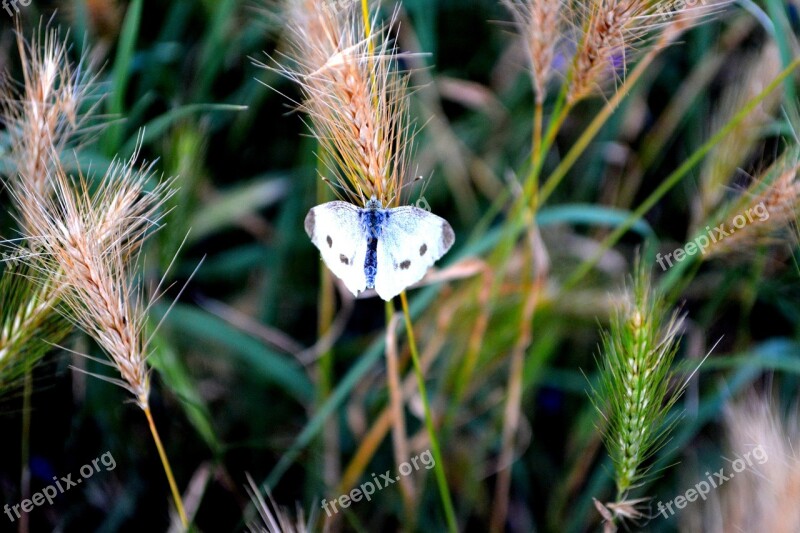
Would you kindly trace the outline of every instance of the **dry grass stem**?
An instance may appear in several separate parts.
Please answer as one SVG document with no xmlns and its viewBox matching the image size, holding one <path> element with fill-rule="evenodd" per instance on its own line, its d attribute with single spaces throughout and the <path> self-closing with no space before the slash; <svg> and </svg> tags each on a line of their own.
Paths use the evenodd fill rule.
<svg viewBox="0 0 800 533">
<path fill-rule="evenodd" d="M 525 44 L 531 65 L 531 70 L 537 103 L 543 103 L 547 94 L 547 85 L 553 74 L 553 64 L 556 53 L 563 38 L 564 26 L 563 11 L 564 7 L 564 0 L 503 0 L 503 4 L 510 10 L 518 27 L 519 33 Z"/>
<path fill-rule="evenodd" d="M 403 181 L 407 178 L 408 148 L 412 134 L 408 116 L 407 89 L 407 76 L 397 70 L 396 52 L 387 35 L 393 25 L 376 31 L 368 38 L 364 38 L 366 28 L 356 1 L 337 11 L 327 9 L 320 0 L 308 0 L 290 4 L 287 11 L 287 49 L 281 63 L 257 64 L 276 71 L 296 83 L 304 96 L 299 108 L 309 116 L 311 130 L 323 149 L 321 156 L 341 187 L 337 194 L 363 206 L 373 195 L 386 206 L 398 205 Z"/>
<path fill-rule="evenodd" d="M 533 340 L 533 327 L 534 315 L 548 276 L 550 261 L 537 226 L 533 224 L 526 234 L 526 241 L 530 249 L 530 259 L 526 259 L 523 274 L 525 278 L 522 285 L 522 309 L 520 313 L 519 332 L 512 351 L 507 386 L 507 399 L 504 411 L 502 438 L 502 447 L 499 461 L 504 467 L 499 471 L 495 490 L 494 507 L 491 519 L 491 531 L 503 531 L 509 506 L 511 474 L 515 445 L 515 438 L 523 415 L 521 409 L 525 356 Z"/>
<path fill-rule="evenodd" d="M 774 91 L 754 112 L 749 114 L 736 128 L 718 144 L 706 160 L 700 179 L 700 193 L 697 201 L 693 207 L 693 215 L 698 224 L 718 207 L 727 189 L 739 168 L 747 162 L 747 158 L 757 145 L 763 128 L 772 118 L 781 100 L 781 91 Z M 726 123 L 752 98 L 761 92 L 768 81 L 774 79 L 781 70 L 781 60 L 777 45 L 770 41 L 759 51 L 746 58 L 727 86 L 721 97 L 721 102 L 713 117 L 713 129 L 717 129 Z"/>
<path fill-rule="evenodd" d="M 298 505 L 296 521 L 292 519 L 286 509 L 278 506 L 268 490 L 266 500 L 261 491 L 250 475 L 247 475 L 248 483 L 247 492 L 255 505 L 261 519 L 261 523 L 253 521 L 248 524 L 249 531 L 253 533 L 305 533 L 310 530 L 305 521 L 303 510 Z M 313 513 L 308 523 L 314 524 Z"/>
<path fill-rule="evenodd" d="M 43 280 L 57 279 L 64 288 L 62 298 L 68 308 L 67 316 L 97 341 L 120 373 L 122 380 L 107 378 L 131 392 L 142 409 L 148 407 L 149 377 L 145 360 L 147 347 L 143 339 L 145 320 L 144 303 L 131 277 L 128 264 L 130 253 L 139 246 L 146 230 L 156 224 L 158 209 L 168 195 L 167 184 L 162 183 L 149 193 L 144 192 L 144 184 L 150 177 L 149 166 L 135 171 L 132 162 L 113 164 L 95 192 L 91 193 L 85 180 L 72 181 L 58 165 L 50 178 L 54 191 L 52 198 L 40 199 L 36 202 L 20 202 L 21 216 L 31 224 L 33 253 L 27 258 Z M 21 191 L 13 194 L 29 194 L 27 186 L 21 185 Z M 110 216 L 120 217 L 111 221 Z"/>
<path fill-rule="evenodd" d="M 400 464 L 410 456 L 408 438 L 405 421 L 404 410 L 404 400 L 401 385 L 401 379 L 397 343 L 397 329 L 402 319 L 399 314 L 395 314 L 387 325 L 386 342 L 386 374 L 390 400 L 389 407 L 392 419 L 392 439 L 396 464 Z M 415 500 L 414 487 L 410 478 L 402 477 L 400 481 L 400 492 L 409 518 L 414 516 L 412 512 Z"/>
<path fill-rule="evenodd" d="M 575 18 L 582 21 L 582 33 L 568 78 L 567 103 L 572 105 L 596 92 L 600 91 L 608 78 L 623 72 L 635 55 L 644 53 L 655 45 L 673 41 L 677 35 L 719 10 L 727 1 L 715 2 L 694 6 L 681 0 L 667 0 L 656 2 L 645 0 L 595 0 L 582 8 Z"/>
<path fill-rule="evenodd" d="M 18 202 L 35 202 L 51 193 L 48 176 L 52 168 L 53 154 L 59 154 L 80 136 L 87 126 L 91 111 L 83 108 L 92 101 L 94 88 L 93 79 L 83 60 L 74 65 L 69 61 L 67 44 L 54 29 L 40 29 L 27 43 L 20 33 L 17 37 L 17 49 L 20 57 L 24 83 L 19 89 L 7 82 L 2 101 L 2 118 L 11 138 L 11 150 L 9 160 L 15 168 L 9 177 L 10 187 L 15 187 L 18 181 L 24 181 L 27 194 L 14 196 Z M 24 231 L 29 223 L 24 218 L 20 221 Z M 28 211 L 20 206 L 19 211 Z"/>
<path fill-rule="evenodd" d="M 766 176 L 756 179 L 743 196 L 743 201 L 736 202 L 739 212 L 736 216 L 737 222 L 743 222 L 744 226 L 735 228 L 725 239 L 717 240 L 708 250 L 708 257 L 726 256 L 733 253 L 750 251 L 759 246 L 785 242 L 785 230 L 796 225 L 798 213 L 800 209 L 800 184 L 797 180 L 797 175 L 800 165 L 790 156 L 791 162 L 780 161 L 764 174 L 777 173 L 770 183 Z M 789 166 L 782 171 L 780 166 Z M 732 226 L 728 221 L 727 226 Z"/>
</svg>

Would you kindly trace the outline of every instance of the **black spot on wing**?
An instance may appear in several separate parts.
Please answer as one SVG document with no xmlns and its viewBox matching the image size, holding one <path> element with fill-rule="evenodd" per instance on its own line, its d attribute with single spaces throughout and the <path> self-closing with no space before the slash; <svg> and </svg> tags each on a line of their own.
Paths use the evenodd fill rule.
<svg viewBox="0 0 800 533">
<path fill-rule="evenodd" d="M 349 265 L 349 260 L 344 254 L 340 254 L 340 260 L 343 264 L 348 265 Z"/>
<path fill-rule="evenodd" d="M 304 223 L 304 227 L 306 232 L 309 237 L 313 240 L 314 236 L 315 218 L 314 210 L 312 208 L 308 213 L 305 219 Z"/>
<path fill-rule="evenodd" d="M 332 246 L 332 239 L 330 235 L 328 235 L 326 240 L 329 247 L 330 249 Z"/>
<path fill-rule="evenodd" d="M 423 243 L 419 250 L 420 256 L 424 256 L 424 255 L 427 251 L 427 245 Z"/>
<path fill-rule="evenodd" d="M 410 267 L 411 263 L 410 260 L 406 260 L 402 262 L 401 262 L 399 266 L 401 270 L 406 270 Z"/>
</svg>

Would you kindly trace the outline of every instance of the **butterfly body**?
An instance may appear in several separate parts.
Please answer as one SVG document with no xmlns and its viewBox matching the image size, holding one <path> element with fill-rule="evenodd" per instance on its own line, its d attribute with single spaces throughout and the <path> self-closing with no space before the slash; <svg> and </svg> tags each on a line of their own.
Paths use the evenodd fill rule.
<svg viewBox="0 0 800 533">
<path fill-rule="evenodd" d="M 454 241 L 454 233 L 447 221 L 425 210 L 411 206 L 384 208 L 379 201 L 373 198 L 363 208 L 341 201 L 330 202 L 311 208 L 305 220 L 305 229 L 314 244 L 320 251 L 322 258 L 333 273 L 342 280 L 349 290 L 356 296 L 365 290 L 374 288 L 381 298 L 388 301 L 410 285 L 420 280 L 431 265 L 446 253 Z"/>
<path fill-rule="evenodd" d="M 374 288 L 375 279 L 377 272 L 377 249 L 378 241 L 381 235 L 383 227 L 390 217 L 390 210 L 383 208 L 377 200 L 370 200 L 365 208 L 359 211 L 359 215 L 362 229 L 367 237 L 367 251 L 364 266 L 364 270 L 366 278 L 366 287 L 370 289 Z"/>
</svg>

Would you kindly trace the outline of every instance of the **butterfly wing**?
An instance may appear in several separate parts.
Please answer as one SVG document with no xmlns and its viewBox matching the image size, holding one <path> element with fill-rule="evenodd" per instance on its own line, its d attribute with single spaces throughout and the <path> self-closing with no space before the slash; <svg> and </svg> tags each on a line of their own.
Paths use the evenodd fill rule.
<svg viewBox="0 0 800 533">
<path fill-rule="evenodd" d="M 375 280 L 375 289 L 381 298 L 388 301 L 407 287 L 419 281 L 431 266 L 447 252 L 454 242 L 454 232 L 446 220 L 425 210 L 412 206 L 405 206 L 388 210 L 389 215 L 381 230 L 377 246 L 377 272 Z"/>
<path fill-rule="evenodd" d="M 367 282 L 364 267 L 367 250 L 367 236 L 362 228 L 359 208 L 346 202 L 334 201 L 311 208 L 305 219 L 305 229 L 312 242 L 319 250 L 326 265 L 345 285 L 356 296 L 366 289 Z"/>
</svg>

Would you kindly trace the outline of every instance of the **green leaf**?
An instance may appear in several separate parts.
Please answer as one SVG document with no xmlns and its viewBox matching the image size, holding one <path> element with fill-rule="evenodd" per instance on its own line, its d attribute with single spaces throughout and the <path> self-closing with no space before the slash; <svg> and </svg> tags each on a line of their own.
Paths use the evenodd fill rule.
<svg viewBox="0 0 800 533">
<path fill-rule="evenodd" d="M 231 24 L 234 19 L 233 14 L 237 4 L 236 0 L 219 0 L 210 4 L 215 8 L 210 15 L 211 24 L 205 36 L 203 48 L 200 57 L 200 75 L 194 87 L 194 100 L 206 99 L 213 82 L 220 70 L 225 56 L 225 52 L 231 45 L 225 30 L 227 25 Z"/>
<path fill-rule="evenodd" d="M 222 104 L 200 103 L 201 104 L 193 104 L 177 107 L 161 115 L 147 123 L 142 129 L 142 136 L 138 135 L 130 138 L 122 149 L 122 153 L 128 154 L 133 152 L 141 136 L 141 142 L 146 145 L 162 137 L 169 129 L 173 125 L 180 120 L 198 113 L 214 111 L 242 111 L 247 109 L 247 107 L 238 105 Z"/>
<path fill-rule="evenodd" d="M 177 304 L 168 314 L 164 323 L 183 339 L 194 340 L 198 346 L 205 346 L 201 353 L 205 356 L 231 358 L 243 364 L 247 370 L 262 378 L 265 382 L 274 384 L 301 403 L 306 405 L 313 400 L 313 387 L 300 364 L 288 356 L 278 354 L 268 349 L 258 340 L 240 331 L 221 319 L 204 311 L 187 305 Z M 209 344 L 225 348 L 225 353 L 204 348 Z M 156 315 L 162 315 L 166 310 L 164 305 L 156 307 Z"/>
<path fill-rule="evenodd" d="M 225 192 L 211 204 L 203 209 L 199 210 L 191 222 L 191 230 L 189 241 L 194 242 L 234 224 L 237 220 L 262 208 L 275 204 L 288 193 L 288 180 L 284 178 L 266 180 L 256 180 L 250 183 L 233 188 Z"/>
<path fill-rule="evenodd" d="M 124 115 L 126 93 L 130 78 L 131 66 L 139 31 L 141 20 L 143 0 L 132 0 L 126 14 L 114 63 L 111 94 L 107 101 L 107 111 L 112 117 L 119 118 Z M 108 157 L 112 157 L 118 153 L 118 149 L 121 142 L 123 125 L 119 122 L 115 122 L 108 125 L 103 141 L 104 151 Z"/>
<path fill-rule="evenodd" d="M 168 389 L 172 391 L 179 399 L 188 419 L 215 455 L 218 456 L 222 450 L 222 445 L 217 438 L 213 426 L 210 413 L 184 363 L 172 347 L 161 335 L 157 334 L 153 339 L 153 351 L 148 357 L 148 361 L 158 372 Z"/>
<path fill-rule="evenodd" d="M 630 215 L 630 211 L 589 204 L 568 204 L 547 208 L 542 208 L 535 218 L 541 227 L 563 223 L 576 224 L 581 224 L 616 227 L 625 223 Z M 656 239 L 656 234 L 646 221 L 639 219 L 632 224 L 630 229 L 645 238 Z"/>
</svg>

